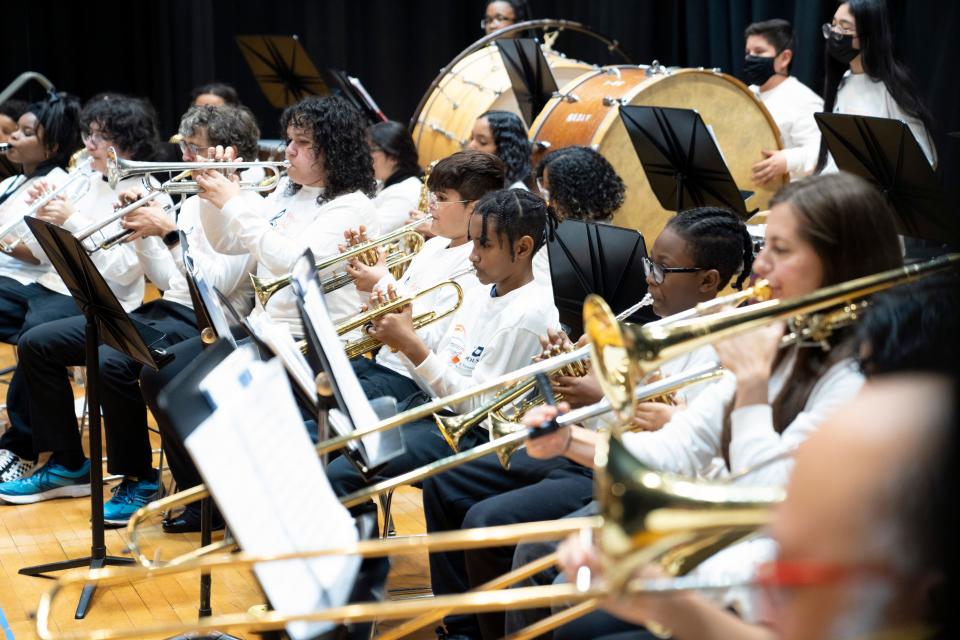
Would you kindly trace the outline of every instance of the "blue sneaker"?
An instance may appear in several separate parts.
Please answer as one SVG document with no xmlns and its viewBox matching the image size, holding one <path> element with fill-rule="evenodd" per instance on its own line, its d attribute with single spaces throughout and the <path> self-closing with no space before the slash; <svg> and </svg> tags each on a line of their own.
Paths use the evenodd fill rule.
<svg viewBox="0 0 960 640">
<path fill-rule="evenodd" d="M 125 477 L 118 486 L 113 489 L 113 497 L 104 504 L 104 520 L 105 524 L 116 526 L 125 526 L 132 515 L 139 509 L 154 500 L 157 496 L 159 487 L 158 483 L 145 480 L 135 480 Z"/>
<path fill-rule="evenodd" d="M 61 465 L 53 462 L 49 462 L 39 469 L 31 476 L 7 482 L 0 484 L 0 499 L 13 504 L 28 504 L 56 498 L 89 496 L 91 491 L 89 476 L 90 468 L 90 462 L 86 460 L 80 470 L 72 471 Z"/>
</svg>

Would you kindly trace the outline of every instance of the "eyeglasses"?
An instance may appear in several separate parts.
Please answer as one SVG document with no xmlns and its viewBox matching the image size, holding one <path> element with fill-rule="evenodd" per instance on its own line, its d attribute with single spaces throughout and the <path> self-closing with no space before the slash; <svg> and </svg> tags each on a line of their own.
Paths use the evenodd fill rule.
<svg viewBox="0 0 960 640">
<path fill-rule="evenodd" d="M 196 157 L 202 155 L 205 149 L 196 144 L 188 143 L 181 139 L 178 143 L 180 149 L 182 153 L 190 155 Z"/>
<path fill-rule="evenodd" d="M 427 197 L 428 209 L 435 209 L 441 205 L 450 204 L 464 204 L 474 201 L 472 200 L 456 200 L 452 201 L 448 200 L 440 200 L 434 192 L 429 192 Z"/>
<path fill-rule="evenodd" d="M 103 133 L 104 132 L 99 131 L 95 132 L 85 132 L 81 134 L 81 138 L 84 145 L 91 144 L 96 147 L 105 142 L 111 141 L 112 140 Z"/>
<path fill-rule="evenodd" d="M 651 277 L 654 283 L 658 285 L 662 284 L 667 273 L 691 273 L 709 269 L 704 267 L 666 267 L 643 256 L 642 263 L 645 276 Z"/>
<path fill-rule="evenodd" d="M 482 18 L 480 22 L 481 29 L 486 29 L 487 25 L 496 23 L 503 24 L 513 24 L 516 19 L 500 14 L 495 14 L 497 15 Z"/>
<path fill-rule="evenodd" d="M 854 30 L 846 29 L 842 27 L 833 25 L 829 23 L 825 23 L 822 27 L 823 36 L 825 40 L 833 39 L 837 41 L 841 40 L 846 36 L 856 36 L 856 32 Z"/>
</svg>

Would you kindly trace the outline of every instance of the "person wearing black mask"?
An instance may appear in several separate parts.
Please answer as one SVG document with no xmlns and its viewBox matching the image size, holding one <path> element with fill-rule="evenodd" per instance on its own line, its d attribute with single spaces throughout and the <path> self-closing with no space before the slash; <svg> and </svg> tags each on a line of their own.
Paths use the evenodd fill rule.
<svg viewBox="0 0 960 640">
<path fill-rule="evenodd" d="M 791 24 L 781 18 L 750 24 L 745 30 L 746 52 L 741 78 L 754 89 L 776 122 L 782 135 L 784 148 L 780 150 L 760 150 L 764 158 L 752 167 L 754 182 L 759 185 L 767 184 L 788 173 L 793 180 L 810 174 L 814 169 L 820 144 L 820 133 L 812 114 L 823 110 L 823 99 L 789 73 L 794 54 L 795 40 Z"/>
<path fill-rule="evenodd" d="M 823 24 L 823 34 L 826 41 L 826 66 L 824 95 L 824 111 L 902 120 L 909 126 L 931 165 L 936 165 L 937 155 L 931 132 L 933 123 L 931 115 L 923 103 L 906 67 L 894 57 L 891 23 L 885 0 L 850 0 L 839 5 L 830 24 Z M 826 145 L 821 143 L 816 171 L 830 172 L 837 171 L 837 167 L 827 152 Z"/>
</svg>

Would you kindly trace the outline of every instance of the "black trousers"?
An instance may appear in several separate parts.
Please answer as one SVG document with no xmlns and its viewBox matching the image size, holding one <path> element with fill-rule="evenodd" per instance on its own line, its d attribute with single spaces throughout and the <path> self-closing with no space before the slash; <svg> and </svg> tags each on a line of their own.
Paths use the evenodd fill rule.
<svg viewBox="0 0 960 640">
<path fill-rule="evenodd" d="M 0 342 L 16 344 L 21 334 L 43 323 L 79 315 L 80 311 L 72 297 L 60 294 L 35 283 L 24 285 L 11 278 L 0 276 Z M 7 397 L 7 408 L 10 426 L 0 437 L 0 449 L 6 449 L 25 459 L 35 459 L 27 398 L 19 387 L 23 384 L 22 377 L 15 376 L 11 379 Z"/>
<path fill-rule="evenodd" d="M 509 470 L 504 470 L 493 454 L 426 480 L 423 486 L 423 501 L 428 531 L 446 531 L 562 518 L 589 503 L 593 494 L 592 471 L 563 458 L 537 460 L 529 457 L 523 449 L 513 456 Z M 436 595 L 460 593 L 498 577 L 511 569 L 514 546 L 458 552 L 430 554 L 431 581 Z M 470 637 L 499 638 L 504 635 L 504 616 L 501 612 L 475 616 L 447 616 L 445 623 L 449 633 L 466 635 Z"/>
<path fill-rule="evenodd" d="M 71 388 L 65 367 L 85 365 L 85 317 L 79 316 L 40 325 L 23 334 L 18 344 L 20 359 L 15 376 L 23 376 L 22 393 L 26 394 L 35 452 L 59 452 L 82 453 L 82 449 Z M 100 385 L 100 400 L 104 422 L 109 473 L 148 477 L 153 471 L 146 410 L 138 385 L 142 364 L 103 344 L 99 349 Z M 197 334 L 196 320 L 192 310 L 179 304 L 158 300 L 142 306 L 130 315 L 164 333 L 166 337 L 162 346 L 170 346 Z"/>
</svg>

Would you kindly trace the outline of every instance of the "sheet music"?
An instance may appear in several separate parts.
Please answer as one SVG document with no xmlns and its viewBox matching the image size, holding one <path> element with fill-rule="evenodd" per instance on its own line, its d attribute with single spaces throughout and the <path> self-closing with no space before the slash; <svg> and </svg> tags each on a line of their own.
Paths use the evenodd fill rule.
<svg viewBox="0 0 960 640">
<path fill-rule="evenodd" d="M 246 345 L 233 352 L 199 386 L 213 406 L 213 413 L 186 438 L 185 444 L 245 553 L 265 555 L 337 547 L 354 543 L 358 536 L 353 520 L 332 491 L 299 415 L 282 367 L 276 359 L 264 363 L 257 359 L 252 348 Z M 359 557 L 336 557 L 296 560 L 257 565 L 254 570 L 276 611 L 286 614 L 302 613 L 347 603 L 359 566 Z M 291 623 L 286 630 L 293 639 L 307 638 L 332 628 L 332 623 Z"/>
<path fill-rule="evenodd" d="M 294 381 L 307 395 L 312 401 L 317 402 L 317 393 L 313 374 L 307 362 L 286 323 L 276 323 L 270 320 L 266 312 L 250 317 L 250 324 L 259 339 L 267 345 L 280 360 L 290 376 Z"/>
<path fill-rule="evenodd" d="M 187 234 L 181 230 L 179 235 L 185 269 L 193 280 L 199 295 L 214 329 L 219 337 L 228 341 L 236 348 L 236 343 L 224 312 L 218 300 L 198 269 L 191 255 Z"/>
</svg>

